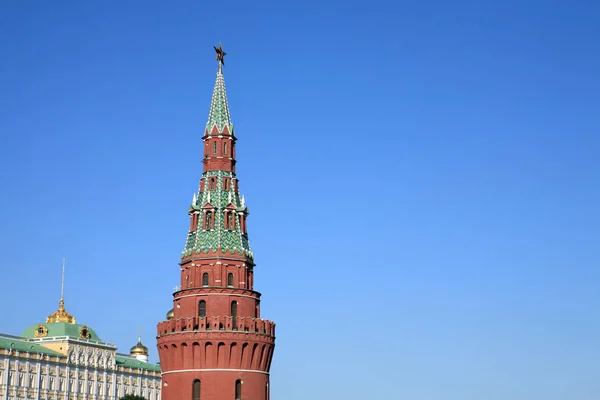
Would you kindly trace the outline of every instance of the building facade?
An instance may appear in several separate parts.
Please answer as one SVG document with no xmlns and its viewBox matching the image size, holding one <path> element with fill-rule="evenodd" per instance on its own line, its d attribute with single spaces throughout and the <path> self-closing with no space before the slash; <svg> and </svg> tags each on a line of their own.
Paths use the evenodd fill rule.
<svg viewBox="0 0 600 400">
<path fill-rule="evenodd" d="M 223 53 L 221 47 L 215 49 L 220 60 L 207 123 L 203 138 L 203 170 L 198 190 L 194 195 L 189 211 L 190 225 L 180 264 L 180 286 L 173 295 L 173 309 L 168 313 L 165 321 L 158 323 L 157 343 L 162 372 L 162 400 L 268 400 L 270 395 L 269 373 L 275 344 L 275 323 L 261 318 L 260 311 L 261 294 L 254 289 L 254 257 L 249 245 L 247 226 L 248 209 L 240 192 L 239 181 L 236 175 L 236 138 L 230 117 L 222 68 Z"/>
<path fill-rule="evenodd" d="M 129 355 L 118 353 L 115 345 L 103 342 L 92 328 L 76 323 L 75 317 L 64 309 L 64 300 L 61 298 L 58 310 L 47 318 L 45 323 L 38 323 L 31 326 L 20 336 L 0 335 L 0 400 L 20 400 L 33 399 L 56 400 L 115 400 L 127 394 L 134 394 L 142 396 L 149 400 L 161 400 L 161 373 L 160 366 L 148 363 L 148 351 L 138 336 L 138 343 L 132 347 Z"/>
</svg>

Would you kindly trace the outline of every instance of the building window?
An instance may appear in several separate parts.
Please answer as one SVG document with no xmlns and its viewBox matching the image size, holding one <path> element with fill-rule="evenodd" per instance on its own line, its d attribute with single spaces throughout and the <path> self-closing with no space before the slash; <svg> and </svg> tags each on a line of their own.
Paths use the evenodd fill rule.
<svg viewBox="0 0 600 400">
<path fill-rule="evenodd" d="M 226 230 L 235 230 L 235 218 L 233 212 L 229 211 L 225 211 L 224 214 L 224 226 Z"/>
<path fill-rule="evenodd" d="M 238 379 L 235 383 L 235 400 L 241 400 L 242 398 L 242 381 Z"/>
<path fill-rule="evenodd" d="M 227 153 L 227 142 L 224 142 L 223 145 L 223 152 L 225 156 Z"/>
<path fill-rule="evenodd" d="M 193 399 L 191 400 L 200 400 L 200 391 L 201 387 L 200 380 L 194 380 L 193 385 Z"/>
<path fill-rule="evenodd" d="M 237 302 L 235 301 L 234 300 L 231 304 L 231 310 L 232 324 L 232 328 L 233 330 L 237 330 Z"/>
<path fill-rule="evenodd" d="M 228 273 L 227 284 L 228 287 L 233 287 L 234 285 L 234 277 L 233 273 Z"/>
<path fill-rule="evenodd" d="M 205 287 L 209 286 L 209 274 L 205 272 L 202 276 L 202 285 Z"/>
<path fill-rule="evenodd" d="M 206 301 L 202 300 L 200 300 L 199 303 L 199 309 L 198 313 L 199 317 L 204 318 L 206 317 Z"/>
<path fill-rule="evenodd" d="M 224 218 L 225 229 L 230 230 L 235 230 L 235 218 L 233 212 L 227 211 L 225 211 Z"/>
<path fill-rule="evenodd" d="M 198 213 L 193 213 L 190 219 L 190 231 L 194 231 L 197 229 L 198 217 Z"/>
<path fill-rule="evenodd" d="M 213 143 L 213 154 L 217 154 L 217 143 L 215 140 Z"/>
<path fill-rule="evenodd" d="M 206 212 L 205 217 L 205 230 L 209 230 L 213 228 L 213 217 L 212 212 L 208 211 L 210 212 Z"/>
</svg>

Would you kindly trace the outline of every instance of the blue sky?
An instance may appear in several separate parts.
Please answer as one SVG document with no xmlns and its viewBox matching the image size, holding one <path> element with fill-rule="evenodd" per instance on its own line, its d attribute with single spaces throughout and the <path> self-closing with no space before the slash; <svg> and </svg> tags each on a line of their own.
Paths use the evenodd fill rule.
<svg viewBox="0 0 600 400">
<path fill-rule="evenodd" d="M 599 241 L 600 119 L 600 6 L 588 1 L 501 1 L 347 2 L 343 5 L 314 2 L 91 2 L 2 2 L 0 9 L 0 222 L 0 299 L 4 304 L 0 332 L 18 334 L 56 309 L 60 292 L 61 257 L 67 256 L 66 305 L 79 321 L 93 327 L 101 338 L 125 350 L 134 344 L 138 325 L 156 362 L 155 327 L 172 305 L 172 288 L 178 284 L 178 263 L 188 226 L 187 210 L 201 173 L 201 141 L 216 71 L 212 46 L 221 40 L 228 55 L 224 69 L 232 118 L 238 135 L 238 173 L 251 215 L 248 228 L 257 263 L 255 287 L 263 293 L 262 316 L 277 322 L 277 345 L 271 370 L 273 399 L 532 400 L 591 400 L 600 397 Z"/>
</svg>

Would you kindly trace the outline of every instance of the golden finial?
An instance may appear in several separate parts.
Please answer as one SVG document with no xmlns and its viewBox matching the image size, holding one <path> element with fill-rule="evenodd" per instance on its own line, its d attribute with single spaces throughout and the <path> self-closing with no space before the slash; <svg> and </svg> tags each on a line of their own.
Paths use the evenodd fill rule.
<svg viewBox="0 0 600 400">
<path fill-rule="evenodd" d="M 66 259 L 67 258 L 63 257 L 62 273 L 61 282 L 61 295 L 59 303 L 59 307 L 57 311 L 51 314 L 47 318 L 46 323 L 51 323 L 64 322 L 72 324 L 76 323 L 74 316 L 66 311 L 64 307 L 64 287 L 65 267 Z"/>
</svg>

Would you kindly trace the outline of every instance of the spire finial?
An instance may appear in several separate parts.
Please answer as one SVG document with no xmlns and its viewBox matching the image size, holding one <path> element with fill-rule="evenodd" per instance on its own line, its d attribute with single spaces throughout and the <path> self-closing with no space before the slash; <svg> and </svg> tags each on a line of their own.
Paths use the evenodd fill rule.
<svg viewBox="0 0 600 400">
<path fill-rule="evenodd" d="M 138 343 L 141 343 L 141 329 L 143 328 L 139 327 L 138 328 Z"/>
<path fill-rule="evenodd" d="M 218 68 L 219 74 L 222 70 L 222 66 L 224 65 L 224 58 L 227 53 L 225 53 L 222 47 L 222 43 L 220 41 L 219 46 L 220 47 L 213 46 L 217 54 L 216 56 L 216 60 L 218 61 Z"/>
<path fill-rule="evenodd" d="M 62 272 L 61 283 L 61 295 L 60 299 L 63 303 L 64 301 L 64 283 L 65 271 L 66 257 L 63 256 Z"/>
<path fill-rule="evenodd" d="M 67 322 L 65 323 L 75 324 L 75 319 L 73 315 L 69 313 L 65 310 L 64 301 L 64 283 L 65 271 L 66 257 L 63 257 L 62 271 L 61 282 L 61 295 L 58 310 L 52 314 L 48 315 L 46 322 L 50 323 Z"/>
</svg>

